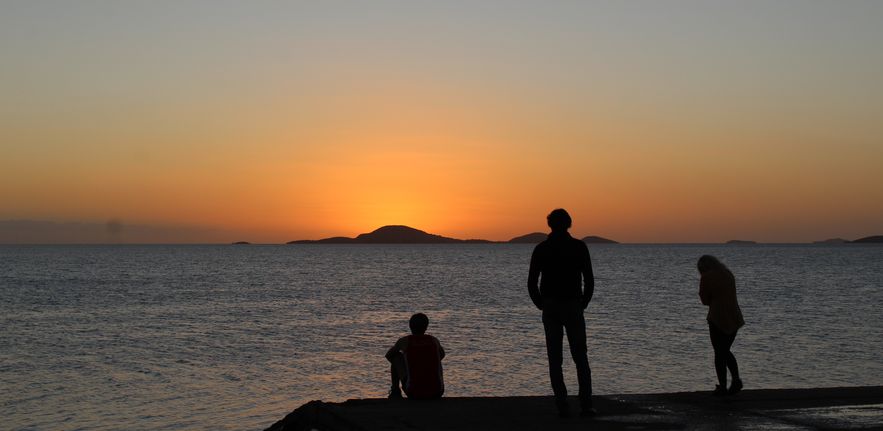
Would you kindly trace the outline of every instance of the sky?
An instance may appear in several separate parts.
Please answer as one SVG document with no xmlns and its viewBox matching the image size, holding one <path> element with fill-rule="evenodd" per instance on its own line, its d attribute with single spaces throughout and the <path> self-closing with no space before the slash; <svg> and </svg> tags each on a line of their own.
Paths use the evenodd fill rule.
<svg viewBox="0 0 883 431">
<path fill-rule="evenodd" d="M 545 215 L 558 206 L 571 211 L 574 235 L 598 235 L 624 242 L 718 242 L 735 239 L 769 242 L 805 242 L 838 237 L 853 239 L 883 232 L 883 1 L 823 1 L 444 2 L 36 1 L 5 0 L 0 7 L 0 242 L 270 242 L 356 235 L 389 224 L 403 224 L 444 236 L 501 240 L 545 229 Z M 98 234 L 73 237 L 40 232 L 40 226 L 72 227 Z"/>
</svg>

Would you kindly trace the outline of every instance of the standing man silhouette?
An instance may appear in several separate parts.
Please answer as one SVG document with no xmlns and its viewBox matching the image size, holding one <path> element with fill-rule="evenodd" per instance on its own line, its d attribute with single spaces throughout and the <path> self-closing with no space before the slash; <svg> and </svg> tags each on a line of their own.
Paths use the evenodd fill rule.
<svg viewBox="0 0 883 431">
<path fill-rule="evenodd" d="M 591 371 L 588 363 L 584 311 L 593 297 L 594 279 L 589 252 L 585 243 L 573 237 L 567 232 L 573 222 L 565 209 L 555 209 L 546 218 L 551 231 L 546 240 L 537 245 L 532 253 L 528 279 L 528 290 L 531 300 L 542 313 L 549 366 L 549 373 L 559 415 L 563 417 L 569 416 L 569 406 L 567 402 L 567 391 L 562 372 L 563 353 L 563 336 L 565 330 L 571 354 L 576 366 L 579 385 L 579 397 L 582 416 L 593 416 L 596 412 L 592 405 Z"/>
</svg>

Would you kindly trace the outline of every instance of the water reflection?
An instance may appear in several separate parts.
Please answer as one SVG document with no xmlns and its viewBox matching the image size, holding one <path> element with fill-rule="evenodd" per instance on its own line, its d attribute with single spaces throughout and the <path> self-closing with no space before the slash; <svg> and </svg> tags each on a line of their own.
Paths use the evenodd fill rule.
<svg viewBox="0 0 883 431">
<path fill-rule="evenodd" d="M 383 355 L 391 340 L 407 332 L 406 319 L 416 310 L 433 316 L 430 331 L 444 342 L 446 396 L 549 395 L 541 319 L 528 299 L 525 282 L 531 246 L 470 245 L 464 246 L 330 246 L 230 247 L 218 246 L 0 247 L 0 386 L 0 414 L 11 428 L 73 428 L 262 429 L 305 401 L 314 399 L 335 400 L 386 396 L 388 366 Z M 744 381 L 749 388 L 797 387 L 883 384 L 883 366 L 876 354 L 883 350 L 883 318 L 877 309 L 883 297 L 883 249 L 879 247 L 777 247 L 621 246 L 591 246 L 597 281 L 595 297 L 586 314 L 594 387 L 597 394 L 709 390 L 714 382 L 704 309 L 697 300 L 694 260 L 704 252 L 720 256 L 737 272 L 741 305 L 748 321 L 736 342 Z M 565 361 L 565 377 L 573 381 L 574 368 Z"/>
</svg>

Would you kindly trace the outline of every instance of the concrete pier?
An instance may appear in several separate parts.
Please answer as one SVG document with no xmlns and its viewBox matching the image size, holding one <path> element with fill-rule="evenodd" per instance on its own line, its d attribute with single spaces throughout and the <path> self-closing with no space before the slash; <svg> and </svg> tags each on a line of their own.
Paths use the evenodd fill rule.
<svg viewBox="0 0 883 431">
<path fill-rule="evenodd" d="M 785 430 L 883 430 L 883 386 L 838 388 L 746 390 L 734 396 L 715 398 L 708 392 L 609 395 L 595 396 L 595 405 L 599 414 L 590 418 L 580 418 L 577 400 L 571 399 L 573 415 L 567 418 L 559 418 L 551 397 L 455 397 L 429 401 L 369 399 L 332 403 L 313 401 L 302 406 L 266 430 L 270 431 L 439 430 L 754 430 L 762 429 Z"/>
</svg>

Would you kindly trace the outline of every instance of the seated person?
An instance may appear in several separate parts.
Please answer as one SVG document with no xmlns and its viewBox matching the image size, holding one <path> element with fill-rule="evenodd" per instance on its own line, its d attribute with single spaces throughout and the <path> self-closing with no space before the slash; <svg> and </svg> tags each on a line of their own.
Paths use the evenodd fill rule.
<svg viewBox="0 0 883 431">
<path fill-rule="evenodd" d="M 392 385 L 389 398 L 402 398 L 402 388 L 410 399 L 427 399 L 440 398 L 444 391 L 443 375 L 441 361 L 445 356 L 444 350 L 436 338 L 425 333 L 429 323 L 428 317 L 422 313 L 417 313 L 410 318 L 409 323 L 412 335 L 401 337 L 385 355 L 391 366 L 391 375 Z"/>
</svg>

